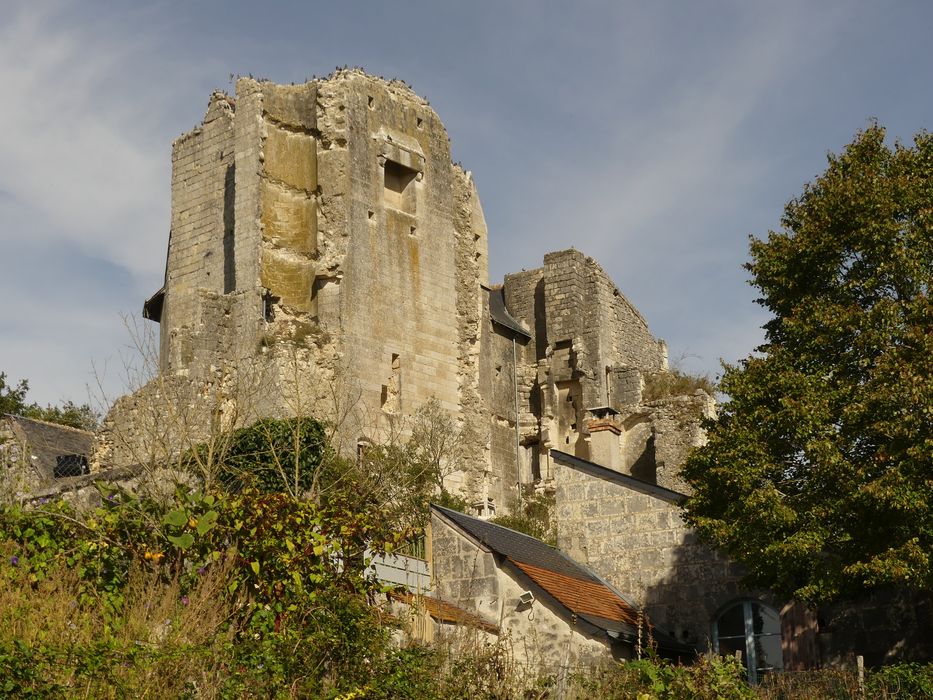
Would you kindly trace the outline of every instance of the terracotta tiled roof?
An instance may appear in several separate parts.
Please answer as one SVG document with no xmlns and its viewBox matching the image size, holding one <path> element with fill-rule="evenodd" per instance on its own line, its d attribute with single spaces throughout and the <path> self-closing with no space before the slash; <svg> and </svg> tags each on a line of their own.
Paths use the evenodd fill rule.
<svg viewBox="0 0 933 700">
<path fill-rule="evenodd" d="M 518 567 L 542 588 L 575 614 L 590 615 L 635 626 L 638 624 L 638 615 L 636 611 L 603 583 L 578 579 L 527 563 L 515 562 Z"/>
<path fill-rule="evenodd" d="M 571 615 L 609 633 L 633 640 L 638 632 L 638 614 L 634 605 L 589 569 L 558 550 L 535 538 L 499 525 L 432 504 L 432 508 L 466 534 L 486 546 L 524 574 L 538 587 Z M 693 652 L 691 648 L 681 644 L 645 618 L 643 622 L 650 628 L 661 649 L 680 652 Z"/>
<path fill-rule="evenodd" d="M 636 633 L 638 621 L 636 609 L 590 570 L 556 549 L 535 538 L 508 528 L 435 505 L 436 510 L 470 536 L 481 542 L 520 570 L 571 614 L 600 628 L 630 635 Z"/>
</svg>

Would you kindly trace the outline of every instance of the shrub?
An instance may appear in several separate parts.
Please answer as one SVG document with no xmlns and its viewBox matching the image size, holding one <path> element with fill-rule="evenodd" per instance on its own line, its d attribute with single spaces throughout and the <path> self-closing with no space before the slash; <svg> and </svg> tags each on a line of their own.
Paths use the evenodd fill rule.
<svg viewBox="0 0 933 700">
<path fill-rule="evenodd" d="M 883 667 L 868 672 L 866 682 L 869 696 L 901 700 L 928 699 L 933 698 L 933 664 L 903 663 Z"/>
<path fill-rule="evenodd" d="M 660 371 L 647 374 L 644 378 L 644 384 L 642 394 L 642 401 L 647 402 L 677 396 L 689 395 L 693 394 L 698 390 L 702 390 L 712 397 L 717 390 L 715 382 L 707 375 L 691 375 L 675 368 L 668 371 Z"/>
<path fill-rule="evenodd" d="M 555 493 L 537 493 L 531 492 L 520 501 L 516 498 L 510 505 L 511 514 L 496 516 L 490 520 L 494 523 L 523 533 L 543 541 L 552 546 L 556 546 L 557 535 L 556 526 L 556 520 L 552 517 L 556 501 Z"/>
<path fill-rule="evenodd" d="M 685 698 L 700 700 L 744 700 L 756 698 L 756 694 L 745 682 L 745 669 L 733 657 L 700 656 L 692 666 L 675 665 L 666 660 L 655 657 L 609 665 L 578 675 L 574 680 L 579 697 L 599 697 L 608 700 L 678 700 Z"/>
</svg>

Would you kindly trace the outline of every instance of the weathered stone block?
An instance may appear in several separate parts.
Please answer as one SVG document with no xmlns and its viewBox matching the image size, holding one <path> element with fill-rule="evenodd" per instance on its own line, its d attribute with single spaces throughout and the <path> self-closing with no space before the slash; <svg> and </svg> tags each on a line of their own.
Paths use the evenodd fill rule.
<svg viewBox="0 0 933 700">
<path fill-rule="evenodd" d="M 262 252 L 261 275 L 261 284 L 274 296 L 279 298 L 282 304 L 299 311 L 311 311 L 311 292 L 314 276 L 313 262 L 299 258 L 285 251 L 265 249 Z"/>
<path fill-rule="evenodd" d="M 260 194 L 261 200 L 261 219 L 263 227 L 263 238 L 276 245 L 303 253 L 313 252 L 317 246 L 317 206 L 314 198 L 269 182 L 265 180 L 261 186 Z"/>
<path fill-rule="evenodd" d="M 308 193 L 313 193 L 317 187 L 317 141 L 310 135 L 288 131 L 270 124 L 267 128 L 267 133 L 264 145 L 264 169 L 267 176 Z"/>
<path fill-rule="evenodd" d="M 316 125 L 316 105 L 317 87 L 315 83 L 309 83 L 291 86 L 262 83 L 264 112 L 272 119 L 277 122 L 301 129 L 314 129 Z"/>
</svg>

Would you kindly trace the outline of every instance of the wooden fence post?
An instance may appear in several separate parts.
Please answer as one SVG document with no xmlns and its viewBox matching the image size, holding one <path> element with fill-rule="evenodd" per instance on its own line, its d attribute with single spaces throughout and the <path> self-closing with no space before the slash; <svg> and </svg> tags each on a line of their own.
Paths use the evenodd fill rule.
<svg viewBox="0 0 933 700">
<path fill-rule="evenodd" d="M 865 679 L 864 658 L 862 655 L 858 655 L 856 659 L 857 665 L 857 672 L 859 691 L 860 698 L 865 698 Z"/>
</svg>

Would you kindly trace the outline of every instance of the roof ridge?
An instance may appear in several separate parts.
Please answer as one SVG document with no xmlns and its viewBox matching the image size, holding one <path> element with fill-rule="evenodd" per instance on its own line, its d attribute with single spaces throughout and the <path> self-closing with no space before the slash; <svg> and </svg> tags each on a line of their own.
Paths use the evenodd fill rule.
<svg viewBox="0 0 933 700">
<path fill-rule="evenodd" d="M 526 533 L 486 520 L 432 503 L 431 507 L 436 509 L 447 515 L 448 519 L 452 515 L 455 523 L 457 517 L 466 518 L 483 526 L 496 528 L 519 536 L 532 543 L 537 547 L 544 547 L 568 565 L 570 569 L 579 571 L 584 577 L 567 573 L 562 574 L 580 581 L 601 581 L 599 577 L 587 567 L 571 557 L 556 547 L 548 544 L 542 540 Z M 503 552 L 488 542 L 480 535 L 476 533 L 469 533 L 469 535 L 513 562 L 539 566 L 531 552 L 522 554 L 508 553 Z"/>
<path fill-rule="evenodd" d="M 649 496 L 672 503 L 681 503 L 687 498 L 685 494 L 649 481 L 616 470 L 586 459 L 552 448 L 549 453 L 557 462 L 569 468 L 579 471 L 588 472 L 593 476 L 614 482 L 621 485 L 625 485 Z"/>
<path fill-rule="evenodd" d="M 92 437 L 95 435 L 95 431 L 90 431 L 72 426 L 54 422 L 29 417 L 18 414 L 7 413 L 2 415 L 5 417 L 13 418 L 19 420 L 23 420 L 69 431 L 83 434 Z"/>
<path fill-rule="evenodd" d="M 480 518 L 432 503 L 431 507 L 454 514 L 458 516 L 465 517 L 480 523 L 502 529 L 516 534 L 524 538 L 529 539 L 554 551 L 562 554 L 558 549 L 531 535 L 488 520 L 484 520 Z M 575 560 L 569 560 L 576 564 Z"/>
</svg>

